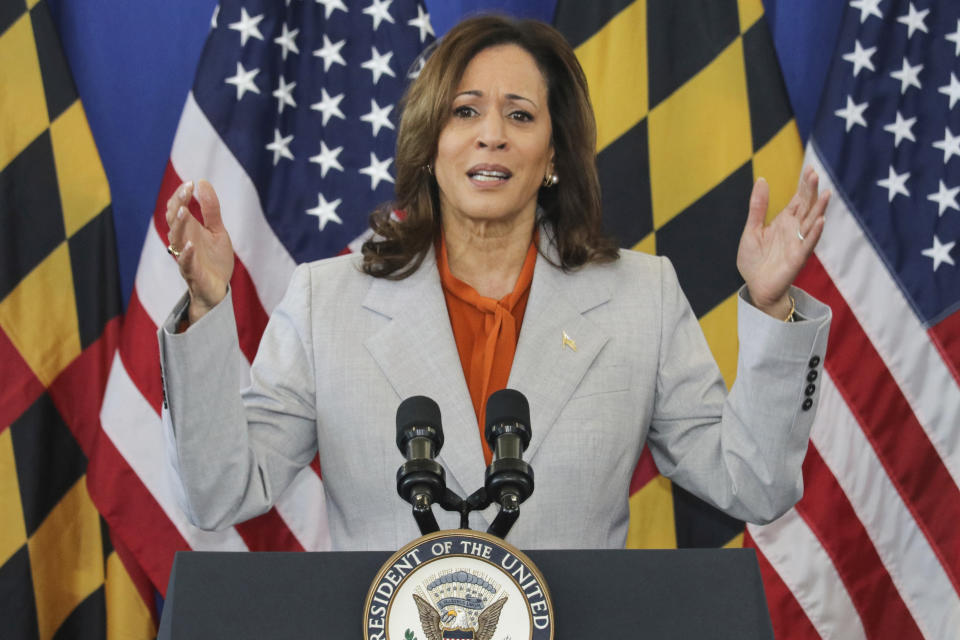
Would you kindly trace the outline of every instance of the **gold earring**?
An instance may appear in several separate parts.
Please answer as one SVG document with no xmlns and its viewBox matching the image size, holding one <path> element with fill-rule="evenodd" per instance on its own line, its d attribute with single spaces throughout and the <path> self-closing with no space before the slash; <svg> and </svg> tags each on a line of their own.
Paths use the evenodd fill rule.
<svg viewBox="0 0 960 640">
<path fill-rule="evenodd" d="M 559 182 L 559 178 L 556 173 L 552 173 L 545 176 L 543 182 L 543 187 L 548 188 L 554 186 Z"/>
</svg>

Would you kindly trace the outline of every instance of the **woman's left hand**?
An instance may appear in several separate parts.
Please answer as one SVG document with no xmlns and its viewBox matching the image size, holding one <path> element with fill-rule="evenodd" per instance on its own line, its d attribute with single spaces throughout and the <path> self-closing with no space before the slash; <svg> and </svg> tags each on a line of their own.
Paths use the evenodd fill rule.
<svg viewBox="0 0 960 640">
<path fill-rule="evenodd" d="M 751 300 L 755 306 L 771 316 L 784 320 L 790 312 L 791 305 L 787 291 L 817 244 L 824 226 L 824 214 L 830 195 L 829 190 L 818 196 L 818 176 L 812 168 L 806 168 L 797 191 L 786 208 L 766 226 L 764 222 L 769 202 L 769 186 L 763 178 L 757 179 L 751 195 L 748 217 L 738 248 L 737 267 L 746 284 Z"/>
</svg>

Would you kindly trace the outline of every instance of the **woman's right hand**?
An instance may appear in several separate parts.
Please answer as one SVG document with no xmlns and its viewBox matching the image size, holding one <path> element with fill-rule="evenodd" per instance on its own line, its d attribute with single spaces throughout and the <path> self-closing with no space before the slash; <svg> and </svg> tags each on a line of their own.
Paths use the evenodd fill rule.
<svg viewBox="0 0 960 640">
<path fill-rule="evenodd" d="M 167 201 L 166 218 L 169 229 L 168 237 L 169 247 L 180 252 L 177 261 L 180 272 L 188 286 L 190 301 L 188 317 L 191 324 L 198 320 L 225 297 L 234 266 L 234 255 L 231 241 L 222 221 L 218 199 L 210 183 L 201 179 L 195 185 L 191 182 L 183 183 Z M 192 197 L 199 203 L 204 222 L 200 223 L 187 209 Z"/>
</svg>

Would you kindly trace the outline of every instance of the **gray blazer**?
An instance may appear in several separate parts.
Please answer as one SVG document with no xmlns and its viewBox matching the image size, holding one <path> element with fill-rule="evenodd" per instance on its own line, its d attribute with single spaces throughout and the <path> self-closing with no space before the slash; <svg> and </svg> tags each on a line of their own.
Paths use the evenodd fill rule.
<svg viewBox="0 0 960 640">
<path fill-rule="evenodd" d="M 736 518 L 767 523 L 787 510 L 802 494 L 801 468 L 816 407 L 806 401 L 811 369 L 819 375 L 830 323 L 830 309 L 795 288 L 792 292 L 804 321 L 786 324 L 764 315 L 740 296 L 738 380 L 729 394 L 668 259 L 622 250 L 620 260 L 564 274 L 539 255 L 509 383 L 529 398 L 533 437 L 525 456 L 534 469 L 536 487 L 507 540 L 522 548 L 623 547 L 627 533 L 629 482 L 644 443 L 649 443 L 660 472 Z M 319 449 L 332 543 L 334 549 L 395 549 L 419 535 L 409 508 L 396 494 L 395 472 L 404 459 L 395 446 L 395 411 L 403 398 L 426 394 L 441 407 L 446 442 L 439 456 L 450 488 L 464 497 L 484 484 L 484 465 L 478 428 L 453 337 L 433 253 L 412 276 L 400 281 L 378 280 L 361 273 L 359 255 L 345 256 L 298 266 L 284 298 L 271 317 L 247 380 L 239 347 L 230 296 L 181 335 L 172 331 L 187 302 L 181 301 L 159 332 L 165 391 L 188 518 L 202 529 L 221 528 L 265 512 Z M 496 513 L 494 506 L 472 518 L 471 528 L 485 529 Z M 442 528 L 457 527 L 457 517 L 435 508 Z M 575 342 L 575 350 L 563 344 L 564 332 Z"/>
</svg>

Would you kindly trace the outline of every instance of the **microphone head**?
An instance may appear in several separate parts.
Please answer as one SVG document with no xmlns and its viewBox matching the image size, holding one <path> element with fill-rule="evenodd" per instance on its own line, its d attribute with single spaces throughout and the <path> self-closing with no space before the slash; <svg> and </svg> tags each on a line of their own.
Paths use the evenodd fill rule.
<svg viewBox="0 0 960 640">
<path fill-rule="evenodd" d="M 528 446 L 531 436 L 529 406 L 527 399 L 521 392 L 513 389 L 503 389 L 493 393 L 489 398 L 486 405 L 485 430 L 485 438 L 490 446 L 493 447 L 495 438 L 502 434 L 493 432 L 496 426 L 507 424 L 515 426 L 511 431 L 518 434 L 522 440 L 524 450 Z"/>
<path fill-rule="evenodd" d="M 407 443 L 414 437 L 428 437 L 434 444 L 434 452 L 438 453 L 444 441 L 440 410 L 436 402 L 427 396 L 413 396 L 402 401 L 397 410 L 396 419 L 397 434 L 396 439 L 397 445 L 401 452 L 405 452 Z"/>
</svg>

